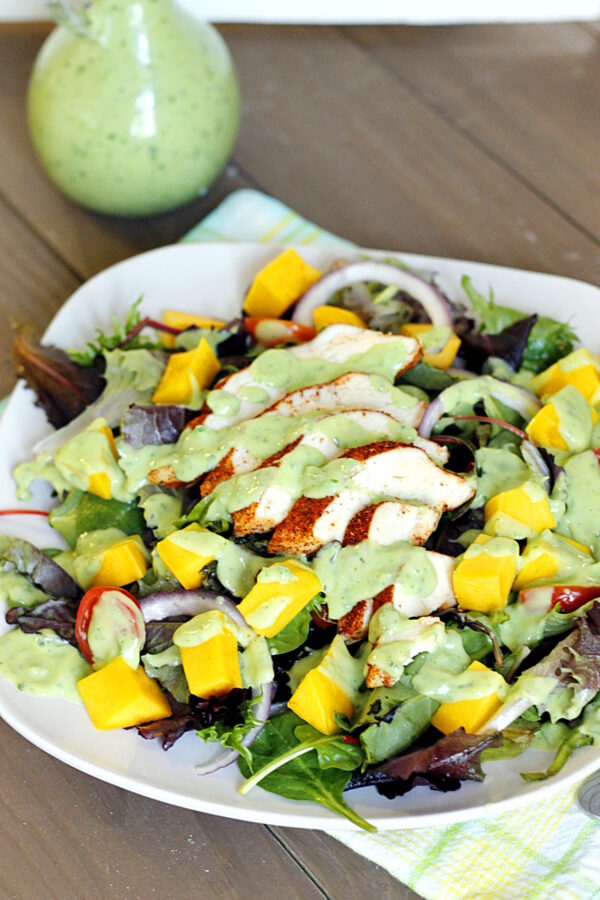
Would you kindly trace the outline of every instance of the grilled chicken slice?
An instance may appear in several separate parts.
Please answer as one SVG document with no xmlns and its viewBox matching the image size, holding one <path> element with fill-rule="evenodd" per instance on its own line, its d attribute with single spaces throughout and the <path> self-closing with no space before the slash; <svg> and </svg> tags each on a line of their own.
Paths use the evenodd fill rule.
<svg viewBox="0 0 600 900">
<path fill-rule="evenodd" d="M 437 527 L 441 513 L 435 507 L 398 501 L 385 501 L 378 504 L 371 504 L 357 512 L 347 524 L 342 541 L 343 545 L 352 545 L 368 539 L 382 545 L 387 545 L 403 540 L 418 546 L 423 546 Z"/>
<path fill-rule="evenodd" d="M 403 424 L 413 427 L 418 427 L 427 405 L 401 390 L 390 385 L 389 390 L 382 390 L 376 379 L 369 375 L 359 372 L 353 372 L 341 376 L 331 382 L 318 384 L 291 392 L 266 410 L 263 415 L 295 416 L 320 411 L 331 413 L 352 409 L 375 410 L 386 413 Z"/>
<path fill-rule="evenodd" d="M 453 589 L 452 576 L 455 562 L 454 558 L 432 551 L 427 551 L 427 557 L 435 570 L 437 581 L 435 588 L 429 595 L 425 596 L 409 593 L 397 583 L 384 588 L 374 599 L 377 605 L 387 602 L 393 603 L 394 607 L 410 618 L 425 616 L 433 612 L 446 610 L 457 605 Z"/>
<path fill-rule="evenodd" d="M 275 484 L 267 488 L 259 500 L 233 514 L 234 528 L 237 537 L 253 533 L 263 533 L 275 527 L 291 510 L 297 495 L 283 490 Z M 343 448 L 328 435 L 325 427 L 321 430 L 317 421 L 310 431 L 290 445 L 252 469 L 272 467 L 276 469 L 297 446 L 308 447 L 319 450 L 325 461 L 330 461 L 342 454 Z M 363 434 L 375 436 L 390 435 L 397 424 L 393 418 L 387 414 L 370 410 L 351 410 L 336 414 L 351 423 L 359 426 Z M 226 480 L 229 460 L 225 457 L 224 478 L 221 478 L 220 465 L 207 476 L 201 490 L 203 496 L 207 496 L 220 480 Z M 368 502 L 368 496 L 359 504 L 354 506 L 350 516 Z M 437 453 L 438 445 L 430 441 L 424 441 Z M 205 484 L 208 479 L 210 490 L 205 490 Z M 323 424 L 327 423 L 330 417 L 324 417 Z"/>
<path fill-rule="evenodd" d="M 343 364 L 378 345 L 394 343 L 398 349 L 398 363 L 395 373 L 395 378 L 414 366 L 422 355 L 421 346 L 416 339 L 398 335 L 388 335 L 380 332 L 338 324 L 324 329 L 312 341 L 290 348 L 288 352 L 292 354 L 299 360 L 321 360 L 327 362 Z M 286 395 L 285 386 L 256 381 L 252 365 L 221 380 L 216 387 L 234 394 L 241 400 L 237 413 L 228 417 L 215 415 L 208 407 L 204 408 L 199 417 L 193 420 L 194 427 L 200 424 L 213 429 L 221 430 L 246 419 L 254 417 Z M 262 404 L 239 398 L 240 389 L 249 387 L 260 387 L 268 396 Z M 315 383 L 313 374 L 307 373 L 306 387 Z M 414 406 L 420 408 L 418 401 Z"/>
<path fill-rule="evenodd" d="M 286 517 L 275 529 L 268 548 L 273 553 L 307 554 L 314 552 L 326 543 L 335 540 L 343 540 L 353 517 L 372 504 L 373 495 L 421 504 L 432 509 L 425 513 L 421 507 L 405 503 L 394 512 L 387 508 L 377 515 L 373 534 L 379 534 L 393 521 L 396 532 L 418 537 L 426 534 L 429 527 L 435 528 L 440 514 L 448 509 L 456 508 L 472 498 L 474 490 L 463 477 L 442 468 L 430 459 L 423 449 L 410 445 L 383 441 L 346 451 L 342 456 L 362 462 L 360 469 L 350 476 L 348 483 L 337 495 L 320 498 L 301 497 L 295 503 Z M 369 530 L 374 523 L 369 522 L 365 527 Z M 407 539 L 397 537 L 393 540 Z"/>
<path fill-rule="evenodd" d="M 403 666 L 408 665 L 419 653 L 428 652 L 434 648 L 436 639 L 430 627 L 440 622 L 439 618 L 432 616 L 423 616 L 412 623 L 411 631 L 402 635 L 402 648 L 404 655 L 398 657 L 398 663 Z M 382 686 L 391 687 L 399 680 L 391 674 L 372 664 L 367 660 L 366 686 L 371 689 Z M 395 639 L 394 635 L 382 635 L 375 644 L 373 649 L 383 645 L 393 643 Z"/>
</svg>

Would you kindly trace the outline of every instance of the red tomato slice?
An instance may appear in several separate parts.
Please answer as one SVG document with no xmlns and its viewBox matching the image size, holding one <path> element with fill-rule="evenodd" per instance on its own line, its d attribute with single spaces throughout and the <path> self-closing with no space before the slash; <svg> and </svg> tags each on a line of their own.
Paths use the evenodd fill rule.
<svg viewBox="0 0 600 900">
<path fill-rule="evenodd" d="M 85 593 L 78 607 L 75 625 L 75 636 L 82 653 L 89 664 L 93 665 L 94 661 L 93 656 L 88 640 L 88 632 L 94 609 L 99 600 L 105 593 L 109 592 L 115 595 L 121 594 L 134 604 L 141 613 L 141 608 L 137 599 L 122 587 L 100 586 L 92 588 Z M 128 604 L 120 601 L 118 596 L 114 596 L 114 601 L 119 604 L 120 608 L 129 615 L 138 638 L 142 638 L 138 620 Z"/>
<path fill-rule="evenodd" d="M 566 613 L 573 612 L 592 600 L 600 598 L 600 586 L 580 585 L 561 585 L 559 586 L 543 586 L 525 589 L 519 593 L 519 601 L 533 606 L 540 601 L 545 601 L 548 611 L 559 603 L 561 612 Z"/>
<path fill-rule="evenodd" d="M 267 347 L 271 347 L 286 343 L 302 343 L 312 340 L 316 335 L 316 329 L 291 321 L 273 318 L 247 317 L 244 321 L 244 327 L 251 334 L 255 341 Z"/>
<path fill-rule="evenodd" d="M 600 461 L 600 448 L 594 448 L 592 451 L 598 460 Z"/>
</svg>

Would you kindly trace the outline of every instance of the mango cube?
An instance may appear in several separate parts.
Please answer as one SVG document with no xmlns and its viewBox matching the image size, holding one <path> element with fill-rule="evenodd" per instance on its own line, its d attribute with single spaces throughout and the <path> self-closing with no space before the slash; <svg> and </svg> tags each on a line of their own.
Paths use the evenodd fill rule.
<svg viewBox="0 0 600 900">
<path fill-rule="evenodd" d="M 473 734 L 478 732 L 492 717 L 502 705 L 502 701 L 495 692 L 479 699 L 442 703 L 432 718 L 432 724 L 444 734 L 449 734 L 462 726 L 467 733 Z M 468 668 L 468 671 L 489 671 L 486 666 L 477 661 L 473 661 Z"/>
<path fill-rule="evenodd" d="M 491 538 L 488 542 L 480 535 L 463 556 L 453 573 L 453 588 L 458 604 L 461 608 L 488 613 L 505 607 L 517 572 L 518 546 L 515 541 L 505 538 Z"/>
<path fill-rule="evenodd" d="M 257 634 L 270 638 L 279 633 L 322 589 L 321 582 L 311 569 L 293 560 L 288 560 L 262 570 L 255 585 L 238 606 L 240 612 Z M 262 581 L 260 575 L 265 572 L 274 574 L 274 578 Z M 279 567 L 285 570 L 287 578 L 283 572 L 281 580 L 276 580 Z"/>
<path fill-rule="evenodd" d="M 224 320 L 201 316 L 191 314 L 174 310 L 165 310 L 163 317 L 164 324 L 174 328 L 183 330 L 194 327 L 199 328 L 220 329 L 227 323 Z M 175 346 L 175 336 L 167 333 L 163 333 L 162 338 L 163 344 L 167 347 L 171 348 Z"/>
<path fill-rule="evenodd" d="M 209 563 L 213 561 L 214 557 L 199 554 L 179 546 L 173 539 L 174 535 L 170 535 L 156 544 L 156 550 L 161 560 L 183 587 L 188 590 L 197 589 L 202 584 L 202 569 Z M 200 526 L 194 523 L 186 527 L 183 531 L 201 531 Z"/>
<path fill-rule="evenodd" d="M 560 433 L 560 419 L 557 410 L 551 402 L 544 405 L 529 423 L 526 427 L 526 432 L 532 440 L 541 446 L 551 448 L 563 450 L 569 450 L 568 445 Z"/>
<path fill-rule="evenodd" d="M 446 369 L 451 366 L 457 354 L 461 344 L 461 340 L 456 334 L 452 334 L 444 347 L 436 353 L 429 353 L 425 350 L 423 356 L 423 361 L 427 364 L 434 367 L 442 369 Z M 434 326 L 428 323 L 408 323 L 402 326 L 401 334 L 418 339 L 419 335 L 431 330 Z"/>
<path fill-rule="evenodd" d="M 495 495 L 485 504 L 485 531 L 494 535 L 500 535 L 517 539 L 528 538 L 545 529 L 552 529 L 557 525 L 551 510 L 547 496 L 543 488 L 535 482 L 526 482 L 518 487 Z"/>
<path fill-rule="evenodd" d="M 100 730 L 125 728 L 171 716 L 171 708 L 157 681 L 147 676 L 142 666 L 132 669 L 122 657 L 118 656 L 102 668 L 80 680 L 77 685 L 80 694 L 95 727 Z"/>
<path fill-rule="evenodd" d="M 122 540 L 110 547 L 102 554 L 100 566 L 92 581 L 92 586 L 113 586 L 117 587 L 129 584 L 145 574 L 149 566 L 149 554 L 140 537 L 136 535 Z"/>
<path fill-rule="evenodd" d="M 354 713 L 354 703 L 337 683 L 316 667 L 305 676 L 288 702 L 288 707 L 300 717 L 323 734 L 330 735 L 341 731 L 334 718 L 336 712 L 341 713 L 351 719 Z"/>
<path fill-rule="evenodd" d="M 588 548 L 581 544 L 568 538 L 550 532 L 546 532 L 538 538 L 529 542 L 521 557 L 521 567 L 514 584 L 514 590 L 520 590 L 534 583 L 556 578 L 562 580 L 568 576 L 573 569 L 577 570 L 592 559 Z"/>
<path fill-rule="evenodd" d="M 367 325 L 360 316 L 353 311 L 329 305 L 324 305 L 314 309 L 313 314 L 314 326 L 317 332 L 333 324 L 346 324 L 365 329 Z"/>
<path fill-rule="evenodd" d="M 89 484 L 88 488 L 89 492 L 104 499 L 111 499 L 111 481 L 109 475 L 103 471 L 91 473 L 89 477 Z M 108 445 L 108 451 L 116 462 L 118 456 L 113 434 L 105 419 L 99 417 L 85 430 L 99 433 L 105 437 Z M 107 457 L 105 448 L 103 455 Z"/>
<path fill-rule="evenodd" d="M 195 349 L 184 352 L 175 352 L 170 356 L 162 378 L 154 393 L 152 400 L 154 404 L 184 404 L 192 402 L 196 388 L 201 389 L 207 388 L 213 381 L 220 369 L 220 363 L 206 339 L 202 338 Z"/>
<path fill-rule="evenodd" d="M 306 263 L 291 247 L 282 253 L 259 272 L 252 283 L 244 302 L 243 309 L 249 316 L 278 318 L 321 277 L 321 273 Z"/>
<path fill-rule="evenodd" d="M 242 680 L 236 636 L 224 625 L 221 632 L 195 646 L 179 646 L 184 671 L 190 692 L 196 696 L 205 698 L 226 696 L 233 688 L 242 688 Z"/>
<path fill-rule="evenodd" d="M 532 383 L 533 390 L 540 396 L 554 394 L 569 384 L 579 390 L 588 401 L 595 405 L 600 397 L 600 358 L 585 348 L 581 348 L 574 351 L 533 378 Z"/>
</svg>

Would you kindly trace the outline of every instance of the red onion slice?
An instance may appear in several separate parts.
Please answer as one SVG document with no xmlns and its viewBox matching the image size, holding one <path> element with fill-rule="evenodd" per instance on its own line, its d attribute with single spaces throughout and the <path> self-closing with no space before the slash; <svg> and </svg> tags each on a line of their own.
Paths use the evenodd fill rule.
<svg viewBox="0 0 600 900">
<path fill-rule="evenodd" d="M 327 303 L 328 299 L 336 292 L 355 283 L 362 282 L 373 282 L 395 286 L 421 304 L 434 326 L 447 326 L 452 324 L 451 312 L 448 302 L 437 288 L 413 273 L 388 263 L 372 260 L 363 260 L 342 266 L 323 275 L 297 302 L 292 318 L 296 322 L 312 327 L 314 309 Z"/>
<path fill-rule="evenodd" d="M 450 414 L 456 403 L 466 400 L 473 405 L 489 396 L 501 402 L 506 406 L 518 412 L 526 422 L 530 420 L 541 407 L 541 401 L 533 394 L 523 388 L 501 381 L 490 376 L 481 376 L 478 380 L 473 379 L 465 383 L 451 385 L 439 394 L 437 398 L 430 404 L 425 413 L 419 427 L 419 434 L 424 437 L 429 437 L 437 423 L 444 413 Z M 463 386 L 468 387 L 471 394 L 467 398 L 463 397 Z"/>
<path fill-rule="evenodd" d="M 159 621 L 172 616 L 188 615 L 193 616 L 212 610 L 220 610 L 242 627 L 249 627 L 233 601 L 223 594 L 205 590 L 182 590 L 155 593 L 139 600 L 140 605 L 145 621 Z"/>
<path fill-rule="evenodd" d="M 273 694 L 273 681 L 258 688 L 253 688 L 252 695 L 255 699 L 261 692 L 261 698 L 253 708 L 254 716 L 258 724 L 246 734 L 242 740 L 242 744 L 246 749 L 250 747 L 267 722 L 271 708 L 271 702 Z M 240 756 L 239 751 L 226 748 L 222 748 L 221 752 L 209 762 L 194 767 L 196 774 L 200 776 L 211 774 L 232 764 Z"/>
</svg>

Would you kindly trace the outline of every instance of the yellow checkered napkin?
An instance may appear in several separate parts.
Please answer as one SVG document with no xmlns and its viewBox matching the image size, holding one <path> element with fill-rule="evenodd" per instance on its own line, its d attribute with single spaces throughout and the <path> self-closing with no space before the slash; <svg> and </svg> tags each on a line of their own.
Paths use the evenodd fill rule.
<svg viewBox="0 0 600 900">
<path fill-rule="evenodd" d="M 424 897 L 439 900 L 587 900 L 600 897 L 600 826 L 580 812 L 575 803 L 576 787 L 514 811 L 447 827 L 389 831 L 372 834 L 331 830 L 330 834 L 358 853 L 381 866 Z M 325 243 L 342 249 L 351 245 L 310 223 L 282 203 L 254 190 L 241 190 L 231 195 L 183 239 L 189 241 L 272 242 L 282 244 Z"/>
</svg>

